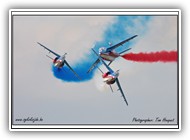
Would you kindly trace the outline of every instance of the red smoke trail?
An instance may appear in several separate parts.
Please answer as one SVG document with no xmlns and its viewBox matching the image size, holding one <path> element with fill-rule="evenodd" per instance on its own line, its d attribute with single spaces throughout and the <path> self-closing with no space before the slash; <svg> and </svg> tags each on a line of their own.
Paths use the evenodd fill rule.
<svg viewBox="0 0 190 140">
<path fill-rule="evenodd" d="M 177 62 L 178 57 L 177 52 L 178 51 L 159 51 L 161 52 L 156 52 L 142 53 L 144 52 L 136 53 L 130 53 L 122 55 L 122 56 L 124 59 L 138 62 Z"/>
</svg>

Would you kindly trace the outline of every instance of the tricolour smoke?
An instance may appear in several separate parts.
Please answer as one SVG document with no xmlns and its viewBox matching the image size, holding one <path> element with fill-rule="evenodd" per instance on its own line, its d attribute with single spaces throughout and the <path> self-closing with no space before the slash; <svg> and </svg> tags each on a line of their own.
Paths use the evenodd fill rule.
<svg viewBox="0 0 190 140">
<path fill-rule="evenodd" d="M 116 18 L 116 22 L 113 23 L 108 26 L 103 35 L 103 37 L 101 41 L 97 42 L 96 43 L 94 48 L 97 52 L 100 47 L 109 47 L 108 42 L 112 42 L 112 44 L 114 44 L 118 43 L 123 40 L 132 36 L 132 35 L 136 34 L 140 35 L 140 33 L 145 32 L 147 24 L 150 18 L 149 16 L 117 16 Z M 84 82 L 92 79 L 94 75 L 94 73 L 97 68 L 97 67 L 92 71 L 89 73 L 87 73 L 88 70 L 95 61 L 97 57 L 91 50 L 89 45 L 89 54 L 83 54 L 87 56 L 83 59 L 78 58 L 79 61 L 74 64 L 74 65 L 68 62 L 74 70 L 81 78 L 81 80 L 78 79 L 69 68 L 65 65 L 63 67 L 60 71 L 56 67 L 52 66 L 52 71 L 54 76 L 59 79 L 63 81 L 70 82 Z M 120 46 L 117 50 L 119 52 L 127 48 L 132 44 L 134 44 L 131 42 L 127 42 L 124 46 Z M 140 24 L 144 25 L 143 26 L 143 28 L 138 29 L 139 25 Z M 130 30 L 135 33 L 128 33 L 127 30 Z M 137 29 L 139 30 L 137 31 L 133 31 L 130 29 Z M 135 24 L 137 20 L 139 24 L 136 24 Z"/>
<path fill-rule="evenodd" d="M 127 60 L 138 62 L 146 62 L 150 63 L 155 62 L 165 62 L 163 63 L 170 62 L 177 62 L 178 58 L 178 56 L 177 51 L 159 51 L 161 52 L 156 52 L 142 53 L 144 52 L 136 53 L 130 53 L 122 55 L 123 58 Z"/>
</svg>

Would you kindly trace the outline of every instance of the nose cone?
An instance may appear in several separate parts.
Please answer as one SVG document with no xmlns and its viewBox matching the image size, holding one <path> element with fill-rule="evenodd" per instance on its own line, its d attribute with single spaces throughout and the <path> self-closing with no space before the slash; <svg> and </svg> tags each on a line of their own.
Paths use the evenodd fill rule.
<svg viewBox="0 0 190 140">
<path fill-rule="evenodd" d="M 107 73 L 105 73 L 103 74 L 102 75 L 103 78 L 107 77 Z"/>
</svg>

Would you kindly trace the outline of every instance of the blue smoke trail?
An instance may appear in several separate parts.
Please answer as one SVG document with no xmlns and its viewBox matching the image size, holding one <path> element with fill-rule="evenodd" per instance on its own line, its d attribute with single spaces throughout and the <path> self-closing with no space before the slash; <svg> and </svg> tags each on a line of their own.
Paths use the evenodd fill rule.
<svg viewBox="0 0 190 140">
<path fill-rule="evenodd" d="M 93 70 L 89 73 L 87 73 L 87 71 L 90 67 L 92 64 L 94 59 L 93 58 L 94 54 L 91 52 L 90 52 L 87 58 L 87 54 L 85 58 L 86 59 L 81 59 L 78 63 L 73 66 L 71 66 L 74 70 L 80 77 L 82 79 L 78 79 L 70 69 L 65 65 L 59 70 L 55 67 L 52 64 L 52 70 L 55 77 L 61 80 L 69 82 L 84 82 L 89 80 L 92 79 L 93 75 L 94 75 L 95 69 Z"/>
<path fill-rule="evenodd" d="M 116 22 L 108 27 L 103 36 L 103 41 L 97 42 L 94 48 L 97 52 L 99 48 L 103 46 L 108 46 L 108 42 L 111 42 L 113 45 L 120 42 L 121 41 L 136 34 L 140 35 L 144 33 L 146 33 L 145 32 L 147 28 L 147 24 L 151 17 L 149 16 L 117 16 L 116 18 Z M 81 80 L 79 80 L 67 66 L 65 66 L 60 70 L 59 71 L 56 67 L 52 66 L 52 71 L 54 76 L 59 79 L 63 81 L 70 82 L 84 82 L 92 79 L 94 75 L 96 68 L 89 73 L 87 73 L 87 71 L 97 58 L 90 48 L 88 54 L 83 54 L 85 55 L 85 59 L 82 59 L 77 62 L 74 66 L 71 66 L 74 70 L 81 78 Z M 126 27 L 136 29 L 139 25 L 143 27 L 144 28 L 137 32 L 139 33 L 134 32 L 133 34 L 128 33 Z M 131 42 L 127 42 L 125 45 L 118 48 L 115 50 L 119 52 L 127 48 L 132 45 L 135 41 L 129 41 Z M 137 20 L 141 23 L 136 24 L 135 24 Z"/>
</svg>

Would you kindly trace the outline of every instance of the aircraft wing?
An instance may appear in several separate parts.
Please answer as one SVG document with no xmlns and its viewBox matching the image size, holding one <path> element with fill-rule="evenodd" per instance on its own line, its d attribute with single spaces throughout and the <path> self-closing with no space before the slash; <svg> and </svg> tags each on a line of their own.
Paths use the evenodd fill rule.
<svg viewBox="0 0 190 140">
<path fill-rule="evenodd" d="M 105 50 L 109 52 L 120 46 L 134 38 L 138 36 L 136 35 L 135 35 L 131 37 L 113 46 L 106 49 L 108 50 Z"/>
<path fill-rule="evenodd" d="M 104 61 L 100 56 L 100 55 L 97 54 L 93 48 L 92 47 L 93 52 L 97 55 L 99 60 L 103 63 L 108 70 L 109 71 L 112 73 L 114 73 L 114 72 Z"/>
<path fill-rule="evenodd" d="M 65 63 L 69 68 L 75 75 L 80 81 L 81 79 L 77 73 L 73 70 L 66 60 L 64 60 Z"/>
<path fill-rule="evenodd" d="M 125 52 L 130 50 L 132 48 L 129 48 L 121 52 L 119 52 L 120 55 Z"/>
<path fill-rule="evenodd" d="M 121 93 L 123 98 L 124 98 L 124 100 L 126 104 L 127 106 L 128 104 L 128 103 L 126 99 L 122 89 L 119 82 L 118 78 L 116 78 L 116 82 Z"/>
<path fill-rule="evenodd" d="M 98 58 L 92 65 L 87 72 L 88 74 L 91 70 L 92 72 L 92 68 L 93 70 L 100 61 Z"/>
<path fill-rule="evenodd" d="M 43 45 L 41 43 L 37 42 L 38 44 L 50 52 L 58 57 L 60 57 L 60 55 L 54 52 Z"/>
</svg>

